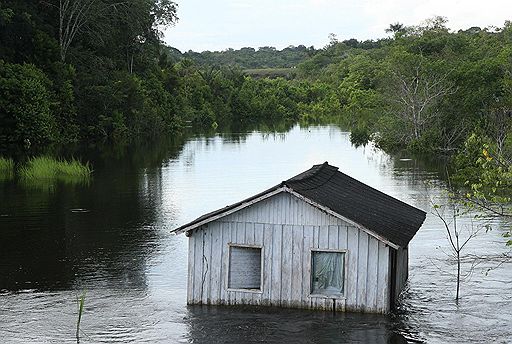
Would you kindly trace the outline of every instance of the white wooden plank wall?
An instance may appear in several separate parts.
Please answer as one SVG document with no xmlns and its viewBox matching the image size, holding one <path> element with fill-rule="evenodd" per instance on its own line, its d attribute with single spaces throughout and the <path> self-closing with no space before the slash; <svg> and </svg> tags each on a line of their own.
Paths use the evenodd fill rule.
<svg viewBox="0 0 512 344">
<path fill-rule="evenodd" d="M 323 212 L 289 194 L 279 194 L 271 198 L 213 222 L 194 231 L 189 240 L 189 271 L 188 302 L 208 304 L 254 304 L 332 310 L 333 298 L 310 297 L 311 249 L 346 250 L 345 298 L 334 300 L 336 309 L 340 311 L 348 310 L 386 313 L 389 309 L 389 275 L 388 271 L 389 259 L 389 247 L 358 229 L 341 220 Z M 233 290 L 227 290 L 229 248 L 228 243 L 263 247 L 263 268 L 262 288 L 261 292 Z"/>
</svg>

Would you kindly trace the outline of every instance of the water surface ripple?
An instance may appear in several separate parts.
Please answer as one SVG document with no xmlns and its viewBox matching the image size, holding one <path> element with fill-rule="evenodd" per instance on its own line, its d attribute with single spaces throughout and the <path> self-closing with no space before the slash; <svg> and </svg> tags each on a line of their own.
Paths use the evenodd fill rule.
<svg viewBox="0 0 512 344">
<path fill-rule="evenodd" d="M 76 297 L 85 292 L 86 300 L 82 323 L 81 343 L 215 343 L 340 343 L 395 343 L 416 342 L 441 343 L 512 343 L 512 270 L 510 264 L 499 265 L 494 259 L 482 262 L 462 285 L 462 298 L 458 305 L 454 301 L 454 265 L 446 259 L 447 241 L 440 222 L 431 214 L 410 245 L 410 279 L 399 310 L 393 315 L 337 314 L 273 308 L 186 307 L 187 237 L 170 235 L 169 230 L 202 214 L 252 195 L 317 164 L 326 161 L 361 181 L 429 212 L 431 198 L 443 199 L 445 187 L 439 173 L 444 168 L 437 163 L 407 156 L 391 157 L 370 146 L 355 148 L 349 143 L 349 134 L 331 126 L 308 128 L 295 127 L 287 133 L 273 134 L 259 132 L 192 137 L 152 146 L 131 147 L 124 151 L 87 151 L 82 155 L 94 163 L 95 176 L 89 186 L 59 185 L 53 190 L 27 189 L 13 181 L 0 183 L 0 342 L 5 343 L 74 343 L 77 310 Z M 496 256 L 506 251 L 499 222 L 495 222 L 493 231 L 480 236 L 470 243 L 468 252 L 481 255 Z"/>
</svg>

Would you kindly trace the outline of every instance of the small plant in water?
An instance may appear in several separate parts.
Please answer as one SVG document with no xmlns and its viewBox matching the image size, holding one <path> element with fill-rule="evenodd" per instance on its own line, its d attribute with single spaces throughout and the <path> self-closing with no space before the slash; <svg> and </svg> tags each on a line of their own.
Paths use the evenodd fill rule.
<svg viewBox="0 0 512 344">
<path fill-rule="evenodd" d="M 77 296 L 78 314 L 78 316 L 76 328 L 76 335 L 77 343 L 79 343 L 80 339 L 80 325 L 83 312 L 84 308 L 85 298 L 85 291 L 84 291 L 81 296 Z"/>
</svg>

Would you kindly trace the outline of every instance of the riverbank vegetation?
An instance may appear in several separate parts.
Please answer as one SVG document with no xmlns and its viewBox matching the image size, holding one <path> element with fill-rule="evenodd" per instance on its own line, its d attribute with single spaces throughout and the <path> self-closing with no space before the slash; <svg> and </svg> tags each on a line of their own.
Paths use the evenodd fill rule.
<svg viewBox="0 0 512 344">
<path fill-rule="evenodd" d="M 87 163 L 82 163 L 76 159 L 72 159 L 68 161 L 56 159 L 44 156 L 38 156 L 30 159 L 17 170 L 20 178 L 25 181 L 33 181 L 46 180 L 68 182 L 76 183 L 77 182 L 87 182 L 91 176 L 92 172 L 91 166 Z"/>
<path fill-rule="evenodd" d="M 14 174 L 14 163 L 13 159 L 9 158 L 5 158 L 0 156 L 0 181 L 3 180 L 9 180 L 13 178 Z"/>
</svg>

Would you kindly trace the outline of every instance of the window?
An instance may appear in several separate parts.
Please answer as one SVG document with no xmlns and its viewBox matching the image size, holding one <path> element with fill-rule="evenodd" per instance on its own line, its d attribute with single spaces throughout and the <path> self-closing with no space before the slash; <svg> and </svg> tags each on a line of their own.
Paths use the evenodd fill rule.
<svg viewBox="0 0 512 344">
<path fill-rule="evenodd" d="M 312 271 L 311 294 L 316 294 L 334 296 L 338 296 L 343 295 L 344 291 L 345 259 L 345 252 L 312 251 L 311 256 Z"/>
<path fill-rule="evenodd" d="M 229 249 L 229 263 L 228 284 L 228 288 L 233 289 L 242 289 L 261 290 L 261 248 L 254 247 L 230 246 Z"/>
</svg>

